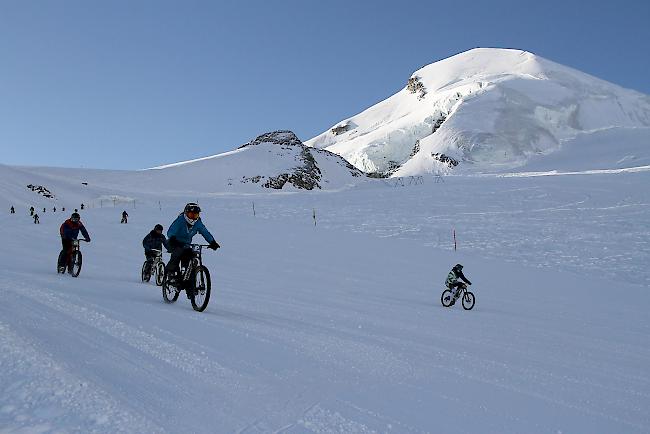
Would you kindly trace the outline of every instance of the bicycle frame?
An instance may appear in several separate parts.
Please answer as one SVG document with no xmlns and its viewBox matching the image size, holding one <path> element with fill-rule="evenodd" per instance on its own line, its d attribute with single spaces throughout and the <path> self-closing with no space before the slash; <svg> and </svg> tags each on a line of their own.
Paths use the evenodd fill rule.
<svg viewBox="0 0 650 434">
<path fill-rule="evenodd" d="M 202 247 L 209 247 L 208 245 L 196 244 L 190 244 L 191 249 L 193 254 L 192 258 L 189 262 L 187 267 L 183 275 L 183 280 L 188 280 L 191 278 L 191 274 L 194 269 L 202 265 Z"/>
<path fill-rule="evenodd" d="M 154 249 L 152 249 L 150 250 L 156 253 L 156 255 L 153 260 L 152 265 L 152 267 L 155 267 L 158 263 L 162 262 L 162 259 L 163 255 L 162 250 Z"/>
</svg>

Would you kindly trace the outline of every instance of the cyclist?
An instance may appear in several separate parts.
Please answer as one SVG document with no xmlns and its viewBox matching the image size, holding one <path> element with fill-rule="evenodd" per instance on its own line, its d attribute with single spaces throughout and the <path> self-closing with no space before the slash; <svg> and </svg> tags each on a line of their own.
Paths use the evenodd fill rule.
<svg viewBox="0 0 650 434">
<path fill-rule="evenodd" d="M 86 242 L 90 242 L 90 237 L 85 227 L 80 219 L 80 215 L 76 212 L 60 226 L 60 233 L 62 244 L 62 250 L 65 254 L 59 256 L 60 260 L 58 267 L 60 273 L 63 273 L 70 263 L 72 252 L 72 241 L 78 238 L 78 235 L 80 230 Z M 61 262 L 62 258 L 65 262 Z"/>
<path fill-rule="evenodd" d="M 163 226 L 160 224 L 156 224 L 153 230 L 148 233 L 142 241 L 147 264 L 147 273 L 151 273 L 151 267 L 157 254 L 154 250 L 162 251 L 162 245 L 169 251 L 170 247 L 166 238 L 163 232 Z"/>
<path fill-rule="evenodd" d="M 193 256 L 193 252 L 190 246 L 193 236 L 200 233 L 209 244 L 209 248 L 215 250 L 220 247 L 201 220 L 200 216 L 201 210 L 198 204 L 194 203 L 188 203 L 185 207 L 183 212 L 178 216 L 168 229 L 167 234 L 171 251 L 171 257 L 166 267 L 166 274 L 169 275 L 171 280 L 178 279 L 176 274 L 179 269 L 179 261 L 186 265 Z M 186 294 L 190 299 L 190 293 Z"/>
<path fill-rule="evenodd" d="M 457 298 L 461 288 L 464 289 L 466 288 L 466 284 L 471 286 L 471 283 L 462 272 L 463 265 L 459 264 L 456 264 L 449 273 L 446 279 L 445 283 L 447 287 L 451 292 L 451 296 L 445 297 L 445 301 L 451 300 L 450 306 L 454 304 Z M 459 279 L 463 281 L 464 282 L 460 282 Z"/>
</svg>

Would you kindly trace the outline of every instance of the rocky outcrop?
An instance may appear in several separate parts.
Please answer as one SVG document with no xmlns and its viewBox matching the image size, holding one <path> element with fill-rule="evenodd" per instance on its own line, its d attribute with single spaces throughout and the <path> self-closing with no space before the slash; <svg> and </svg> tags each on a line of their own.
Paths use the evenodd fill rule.
<svg viewBox="0 0 650 434">
<path fill-rule="evenodd" d="M 245 147 L 258 145 L 264 143 L 269 143 L 278 145 L 283 146 L 304 146 L 300 140 L 292 131 L 284 130 L 277 130 L 279 131 L 269 132 L 261 135 L 257 137 L 251 141 L 239 147 L 244 149 Z"/>
<path fill-rule="evenodd" d="M 418 93 L 418 100 L 422 100 L 426 96 L 427 92 L 426 89 L 419 76 L 413 76 L 408 79 L 406 88 L 410 93 L 414 94 Z"/>
<path fill-rule="evenodd" d="M 351 128 L 349 124 L 341 124 L 343 125 L 339 125 L 331 129 L 332 134 L 336 136 L 344 133 L 350 130 L 350 128 Z"/>
<path fill-rule="evenodd" d="M 348 170 L 353 177 L 359 177 L 363 174 L 343 158 L 329 151 L 313 149 L 305 146 L 293 132 L 286 130 L 281 130 L 267 133 L 259 136 L 250 142 L 239 148 L 243 148 L 268 144 L 276 145 L 285 153 L 292 154 L 298 164 L 289 171 L 281 173 L 275 176 L 261 176 L 243 177 L 242 182 L 258 183 L 266 179 L 261 185 L 266 188 L 281 189 L 288 184 L 300 189 L 308 190 L 321 189 L 321 182 L 323 174 L 313 154 L 318 153 L 332 159 Z"/>
<path fill-rule="evenodd" d="M 39 185 L 28 184 L 27 188 L 36 193 L 48 198 L 54 199 L 55 197 L 46 187 Z"/>
<path fill-rule="evenodd" d="M 457 160 L 442 153 L 432 153 L 431 155 L 434 159 L 439 161 L 445 164 L 451 168 L 452 168 L 458 165 L 459 163 Z"/>
</svg>

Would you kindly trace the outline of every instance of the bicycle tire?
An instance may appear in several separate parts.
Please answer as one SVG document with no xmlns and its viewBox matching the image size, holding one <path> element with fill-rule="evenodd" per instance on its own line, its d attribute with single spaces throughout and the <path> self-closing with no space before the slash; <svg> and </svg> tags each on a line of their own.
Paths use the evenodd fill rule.
<svg viewBox="0 0 650 434">
<path fill-rule="evenodd" d="M 66 269 L 65 264 L 65 253 L 62 249 L 61 252 L 59 254 L 57 262 L 57 273 L 60 274 L 65 274 Z M 62 263 L 65 265 L 62 267 L 59 266 L 61 265 L 58 265 Z"/>
<path fill-rule="evenodd" d="M 81 251 L 77 250 L 75 250 L 72 254 L 70 266 L 70 274 L 74 277 L 78 277 L 80 273 L 82 266 L 82 256 Z"/>
<path fill-rule="evenodd" d="M 451 290 L 448 289 L 444 291 L 443 292 L 441 296 L 441 304 L 445 307 L 450 307 L 452 299 L 452 295 Z M 449 302 L 445 301 L 445 299 L 448 295 L 449 299 Z"/>
<path fill-rule="evenodd" d="M 162 290 L 163 299 L 168 303 L 172 303 L 176 302 L 179 296 L 180 291 L 173 286 L 169 285 L 168 280 L 166 275 L 161 286 Z"/>
<path fill-rule="evenodd" d="M 164 281 L 165 275 L 165 265 L 163 262 L 159 262 L 156 267 L 156 285 L 158 286 L 162 286 Z"/>
<path fill-rule="evenodd" d="M 475 297 L 473 293 L 469 291 L 466 291 L 464 295 L 463 293 L 462 300 L 462 305 L 465 310 L 472 310 L 475 304 Z"/>
<path fill-rule="evenodd" d="M 202 312 L 206 309 L 210 299 L 211 291 L 211 280 L 209 271 L 205 266 L 200 265 L 193 274 L 193 278 L 192 281 L 194 289 L 194 293 L 190 298 L 192 306 L 195 311 Z"/>
<path fill-rule="evenodd" d="M 151 277 L 151 274 L 147 272 L 148 267 L 147 266 L 147 261 L 145 261 L 142 267 L 141 276 L 142 282 L 149 282 Z"/>
</svg>

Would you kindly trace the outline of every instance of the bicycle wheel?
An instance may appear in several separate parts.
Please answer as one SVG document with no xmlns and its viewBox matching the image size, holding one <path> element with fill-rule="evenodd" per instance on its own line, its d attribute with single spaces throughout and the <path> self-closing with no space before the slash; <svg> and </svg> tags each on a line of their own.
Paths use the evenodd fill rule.
<svg viewBox="0 0 650 434">
<path fill-rule="evenodd" d="M 66 269 L 65 264 L 65 252 L 62 250 L 59 255 L 58 257 L 57 264 L 57 273 L 62 274 L 64 274 Z M 64 266 L 60 266 L 59 264 L 64 264 Z"/>
<path fill-rule="evenodd" d="M 451 291 L 448 289 L 444 291 L 443 292 L 441 296 L 441 302 L 444 307 L 449 307 L 451 304 L 452 299 L 452 295 Z"/>
<path fill-rule="evenodd" d="M 471 310 L 474 306 L 475 302 L 475 298 L 473 293 L 468 291 L 466 291 L 464 295 L 462 297 L 462 305 L 465 310 Z"/>
<path fill-rule="evenodd" d="M 70 273 L 73 277 L 77 277 L 80 273 L 82 265 L 82 256 L 81 251 L 77 250 L 72 253 L 72 254 L 70 266 Z"/>
<path fill-rule="evenodd" d="M 147 261 L 145 261 L 142 267 L 141 276 L 142 282 L 149 282 L 151 277 L 151 273 L 150 275 L 148 264 Z"/>
<path fill-rule="evenodd" d="M 156 285 L 159 286 L 163 285 L 163 283 L 165 275 L 165 265 L 163 262 L 159 262 L 156 267 Z"/>
<path fill-rule="evenodd" d="M 195 287 L 194 295 L 190 298 L 193 309 L 199 312 L 204 311 L 208 304 L 210 298 L 211 288 L 211 282 L 209 270 L 204 266 L 200 265 L 196 270 L 193 277 L 194 289 Z"/>
<path fill-rule="evenodd" d="M 173 303 L 178 299 L 180 291 L 175 287 L 169 284 L 167 276 L 165 276 L 162 286 L 162 294 L 165 302 L 169 303 Z"/>
</svg>

